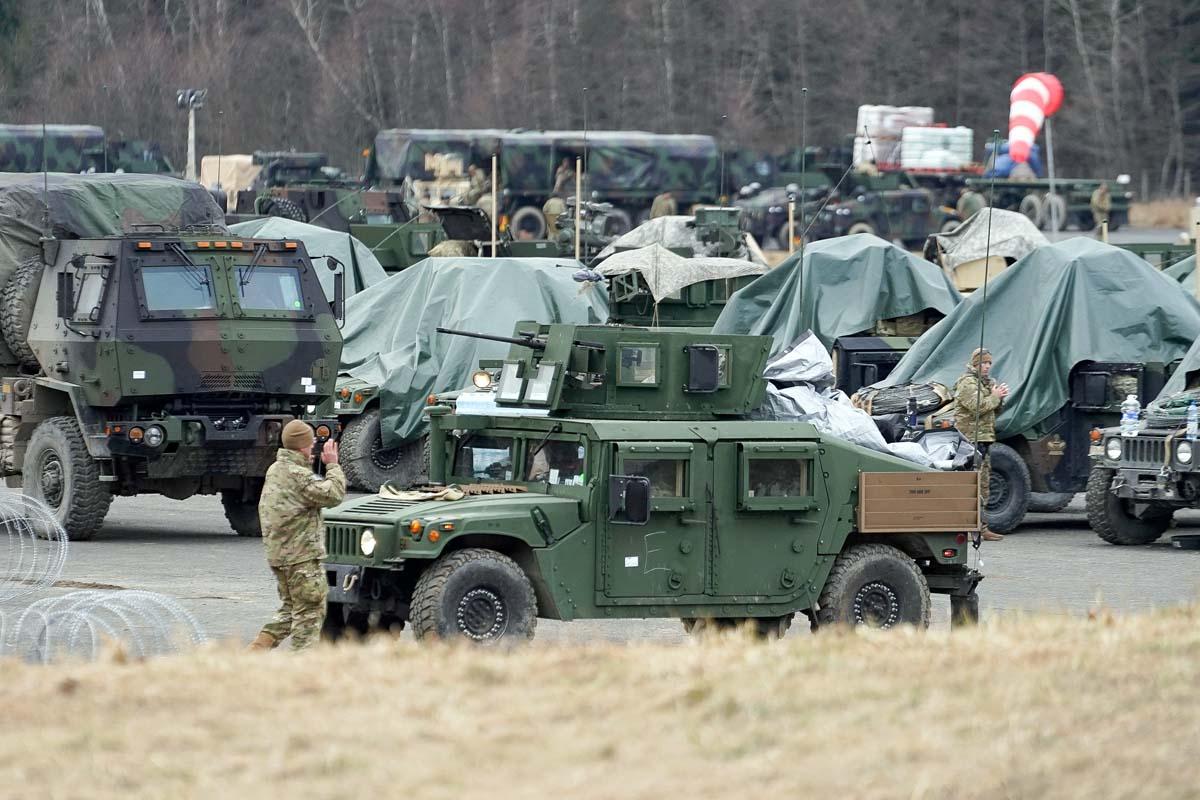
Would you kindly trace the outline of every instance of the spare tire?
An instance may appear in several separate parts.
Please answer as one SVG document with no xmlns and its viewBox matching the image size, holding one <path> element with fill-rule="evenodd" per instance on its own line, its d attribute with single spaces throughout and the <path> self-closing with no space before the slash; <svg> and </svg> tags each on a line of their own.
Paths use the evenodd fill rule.
<svg viewBox="0 0 1200 800">
<path fill-rule="evenodd" d="M 291 200 L 281 197 L 271 197 L 263 203 L 263 213 L 268 216 L 280 217 L 304 223 L 308 222 L 308 216 L 299 205 Z"/>
<path fill-rule="evenodd" d="M 605 235 L 618 236 L 623 235 L 631 230 L 633 226 L 632 220 L 629 214 L 621 208 L 612 208 L 607 214 L 604 226 Z"/>
<path fill-rule="evenodd" d="M 547 228 L 546 220 L 540 209 L 531 205 L 518 207 L 511 216 L 508 225 L 508 229 L 512 234 L 514 239 L 521 239 L 520 232 L 526 232 L 534 239 L 541 239 L 546 236 Z"/>
<path fill-rule="evenodd" d="M 38 360 L 28 342 L 28 332 L 44 268 L 39 256 L 19 263 L 0 294 L 0 330 L 6 343 L 22 367 L 38 368 Z"/>
</svg>

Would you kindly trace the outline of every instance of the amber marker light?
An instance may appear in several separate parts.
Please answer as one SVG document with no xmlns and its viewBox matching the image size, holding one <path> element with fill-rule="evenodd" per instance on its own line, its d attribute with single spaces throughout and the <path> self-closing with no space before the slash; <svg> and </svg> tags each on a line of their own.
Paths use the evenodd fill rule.
<svg viewBox="0 0 1200 800">
<path fill-rule="evenodd" d="M 1102 431 L 1098 428 L 1094 428 L 1090 431 L 1089 435 L 1092 442 L 1099 442 L 1102 437 Z"/>
<path fill-rule="evenodd" d="M 139 241 L 136 246 L 138 250 L 148 250 L 152 248 L 152 243 L 148 241 Z"/>
<path fill-rule="evenodd" d="M 429 541 L 435 543 L 440 540 L 440 533 L 436 530 L 430 530 L 428 536 Z"/>
<path fill-rule="evenodd" d="M 144 435 L 143 429 L 139 427 L 130 428 L 128 436 L 130 440 L 136 443 L 140 443 L 143 439 Z"/>
<path fill-rule="evenodd" d="M 331 435 L 331 430 L 329 426 L 325 424 L 321 424 L 316 428 L 315 432 L 318 438 L 329 438 Z"/>
<path fill-rule="evenodd" d="M 422 530 L 422 524 L 419 519 L 414 519 L 409 523 L 408 528 L 410 533 L 415 534 L 420 534 Z"/>
</svg>

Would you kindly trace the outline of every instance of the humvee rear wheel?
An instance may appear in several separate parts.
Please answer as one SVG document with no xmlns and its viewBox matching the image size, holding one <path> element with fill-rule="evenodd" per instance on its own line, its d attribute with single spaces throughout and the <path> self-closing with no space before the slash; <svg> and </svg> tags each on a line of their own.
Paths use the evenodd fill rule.
<svg viewBox="0 0 1200 800">
<path fill-rule="evenodd" d="M 519 566 L 510 557 L 488 549 L 470 548 L 443 555 L 421 575 L 413 592 L 410 608 L 410 621 L 416 638 L 459 638 L 482 644 L 491 644 L 504 640 L 527 640 L 533 638 L 537 619 L 537 603 L 531 583 Z"/>
<path fill-rule="evenodd" d="M 818 626 L 840 625 L 859 626 L 888 629 L 902 625 L 912 625 L 924 628 L 929 626 L 931 607 L 930 593 L 926 579 L 910 556 L 890 545 L 865 544 L 850 547 L 837 558 L 820 597 L 817 618 Z"/>
<path fill-rule="evenodd" d="M 1007 445 L 995 443 L 990 446 L 991 475 L 987 500 L 983 509 L 988 528 L 997 533 L 1007 533 L 1015 529 L 1023 520 L 1029 507 L 1031 481 L 1028 468 L 1018 453 Z"/>
<path fill-rule="evenodd" d="M 258 511 L 258 499 L 256 495 L 246 499 L 240 490 L 222 491 L 221 498 L 227 520 L 238 536 L 257 538 L 262 538 L 262 531 Z"/>
<path fill-rule="evenodd" d="M 44 267 L 39 256 L 19 263 L 0 293 L 0 332 L 9 348 L 22 366 L 32 368 L 38 367 L 37 357 L 28 343 L 28 332 Z"/>
<path fill-rule="evenodd" d="M 1045 513 L 1056 513 L 1066 508 L 1074 498 L 1074 493 L 1065 492 L 1047 493 L 1034 492 L 1030 494 L 1028 512 Z"/>
<path fill-rule="evenodd" d="M 413 485 L 427 478 L 427 457 L 428 437 L 424 436 L 388 449 L 383 443 L 380 410 L 376 408 L 365 412 L 347 424 L 338 443 L 343 453 L 341 464 L 350 485 L 376 493 L 385 482 L 401 487 Z"/>
<path fill-rule="evenodd" d="M 1101 539 L 1113 545 L 1143 545 L 1152 543 L 1161 537 L 1170 524 L 1175 509 L 1168 507 L 1156 507 L 1139 504 L 1119 497 L 1111 491 L 1115 470 L 1095 466 L 1090 472 L 1086 492 L 1086 507 L 1089 524 Z"/>
<path fill-rule="evenodd" d="M 685 632 L 694 636 L 700 636 L 739 629 L 748 629 L 756 638 L 769 639 L 782 639 L 791 627 L 794 615 L 788 614 L 777 617 L 729 618 L 683 618 L 682 622 Z"/>
<path fill-rule="evenodd" d="M 852 224 L 847 232 L 847 235 L 860 234 L 870 234 L 874 235 L 876 231 L 873 225 L 872 226 L 869 222 L 862 221 Z"/>
<path fill-rule="evenodd" d="M 100 482 L 99 468 L 88 452 L 78 421 L 69 417 L 53 417 L 38 425 L 29 439 L 23 469 L 23 493 L 45 504 L 71 540 L 86 540 L 92 538 L 102 525 L 113 498 L 106 484 Z M 44 537 L 48 532 L 38 531 Z"/>
</svg>

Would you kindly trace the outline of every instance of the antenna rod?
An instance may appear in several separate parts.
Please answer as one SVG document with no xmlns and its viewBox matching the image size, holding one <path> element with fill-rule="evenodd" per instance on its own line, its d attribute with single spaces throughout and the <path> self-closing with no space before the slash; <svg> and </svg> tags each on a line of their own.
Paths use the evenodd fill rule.
<svg viewBox="0 0 1200 800">
<path fill-rule="evenodd" d="M 800 195 L 800 221 L 802 233 L 800 244 L 801 262 L 801 282 L 803 279 L 803 258 L 806 235 L 805 209 L 804 205 L 806 177 L 806 157 L 807 153 L 806 140 L 807 96 L 807 87 L 801 87 L 802 102 L 801 107 L 801 163 L 799 191 Z M 803 287 L 801 283 L 801 293 Z"/>
<path fill-rule="evenodd" d="M 726 205 L 725 186 L 725 150 L 721 143 L 722 135 L 725 129 L 727 118 L 727 114 L 721 114 L 721 124 L 718 133 L 717 142 L 720 149 L 719 155 L 720 161 L 720 175 L 717 195 L 719 204 L 723 206 Z"/>
<path fill-rule="evenodd" d="M 42 156 L 43 188 L 45 209 L 44 214 L 44 220 L 45 234 L 47 238 L 51 238 L 51 225 L 50 202 L 48 187 L 47 152 L 47 139 L 46 124 L 43 118 L 42 127 Z"/>
</svg>

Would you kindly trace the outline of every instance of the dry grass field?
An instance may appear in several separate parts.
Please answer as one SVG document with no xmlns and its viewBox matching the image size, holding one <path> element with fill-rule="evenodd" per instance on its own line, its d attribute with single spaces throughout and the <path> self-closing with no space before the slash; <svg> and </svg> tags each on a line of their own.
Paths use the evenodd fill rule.
<svg viewBox="0 0 1200 800">
<path fill-rule="evenodd" d="M 1130 224 L 1135 227 L 1152 228 L 1180 228 L 1186 230 L 1191 226 L 1190 215 L 1191 202 L 1185 198 L 1138 202 L 1133 203 L 1130 207 Z"/>
<path fill-rule="evenodd" d="M 737 798 L 823 796 L 847 798 L 1194 798 L 1200 786 L 1200 608 L 1135 616 L 1005 618 L 973 631 L 951 633 L 825 634 L 762 645 L 737 636 L 681 646 L 643 645 L 537 646 L 499 652 L 416 644 L 404 638 L 325 648 L 306 654 L 251 654 L 221 646 L 140 664 L 116 656 L 99 663 L 42 667 L 0 663 L 6 720 L 0 739 L 0 784 L 9 796 L 60 798 L 372 797 L 459 798 Z"/>
</svg>

